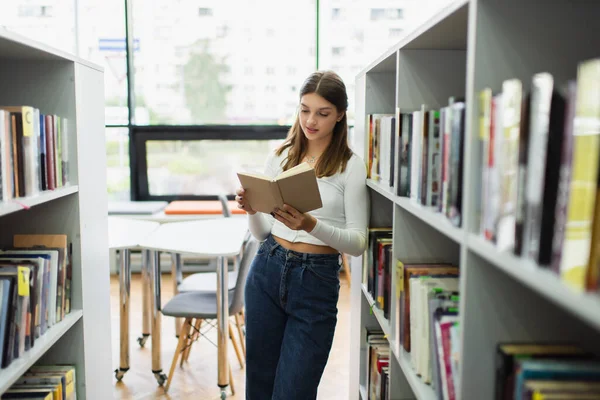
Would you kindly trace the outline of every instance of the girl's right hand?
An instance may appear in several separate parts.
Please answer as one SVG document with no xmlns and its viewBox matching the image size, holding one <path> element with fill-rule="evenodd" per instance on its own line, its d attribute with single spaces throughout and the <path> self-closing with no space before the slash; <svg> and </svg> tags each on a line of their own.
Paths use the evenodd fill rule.
<svg viewBox="0 0 600 400">
<path fill-rule="evenodd" d="M 245 192 L 243 188 L 240 187 L 236 192 L 236 196 L 235 199 L 238 204 L 238 208 L 242 209 L 248 213 L 248 214 L 252 215 L 256 213 L 256 211 L 251 208 L 251 207 L 244 196 Z"/>
</svg>

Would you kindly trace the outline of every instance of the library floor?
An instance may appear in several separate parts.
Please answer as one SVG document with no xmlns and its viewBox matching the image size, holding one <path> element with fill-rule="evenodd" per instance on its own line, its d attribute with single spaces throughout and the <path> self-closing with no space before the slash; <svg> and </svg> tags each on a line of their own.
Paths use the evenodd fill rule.
<svg viewBox="0 0 600 400">
<path fill-rule="evenodd" d="M 115 382 L 113 393 L 115 399 L 131 400 L 152 399 L 175 399 L 179 400 L 194 399 L 217 399 L 220 393 L 217 383 L 217 350 L 205 337 L 195 343 L 190 355 L 189 362 L 182 368 L 176 368 L 168 395 L 158 386 L 151 372 L 151 338 L 142 349 L 137 343 L 137 338 L 141 333 L 142 322 L 141 281 L 139 274 L 133 274 L 131 284 L 130 335 L 130 369 L 126 374 L 122 382 Z M 336 400 L 348 398 L 348 389 L 350 292 L 347 280 L 342 275 L 342 279 L 338 307 L 338 322 L 331 354 L 319 388 L 318 400 Z M 118 276 L 112 275 L 111 280 L 112 365 L 116 368 L 119 363 L 119 310 L 118 306 L 119 290 Z M 174 323 L 172 318 L 162 317 L 162 350 L 161 354 L 163 371 L 167 374 L 177 343 L 174 333 Z M 232 367 L 235 384 L 236 395 L 228 397 L 233 400 L 241 400 L 245 398 L 245 370 L 241 368 L 231 345 L 229 349 L 229 359 Z M 173 294 L 170 274 L 162 274 L 162 303 L 165 304 Z M 216 330 L 212 328 L 206 335 L 216 343 Z"/>
</svg>

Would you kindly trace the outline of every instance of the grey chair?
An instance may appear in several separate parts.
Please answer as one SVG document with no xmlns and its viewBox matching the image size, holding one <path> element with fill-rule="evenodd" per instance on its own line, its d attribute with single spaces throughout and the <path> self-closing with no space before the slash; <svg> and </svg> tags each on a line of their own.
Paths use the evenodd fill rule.
<svg viewBox="0 0 600 400">
<path fill-rule="evenodd" d="M 191 291 L 177 294 L 162 308 L 162 315 L 185 319 L 179 334 L 179 338 L 167 380 L 165 390 L 168 390 L 174 373 L 177 361 L 181 357 L 180 367 L 187 360 L 192 344 L 200 337 L 200 329 L 203 321 L 217 319 L 217 304 L 216 293 Z M 239 316 L 244 306 L 245 284 L 249 269 L 260 243 L 252 237 L 247 242 L 239 267 L 235 288 L 229 291 L 229 316 Z M 243 369 L 242 355 L 234 337 L 232 325 L 230 321 L 229 326 L 229 336 L 241 366 Z M 244 355 L 245 351 L 244 336 L 239 323 L 237 324 Z M 231 365 L 229 371 L 232 391 L 234 394 Z"/>
</svg>

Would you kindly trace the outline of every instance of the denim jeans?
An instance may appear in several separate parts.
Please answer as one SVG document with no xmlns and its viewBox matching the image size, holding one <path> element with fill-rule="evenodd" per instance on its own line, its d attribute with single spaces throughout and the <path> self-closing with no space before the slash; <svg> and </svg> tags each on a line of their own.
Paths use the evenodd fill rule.
<svg viewBox="0 0 600 400">
<path fill-rule="evenodd" d="M 284 249 L 270 235 L 261 245 L 250 267 L 245 289 L 246 325 L 246 400 L 305 400 L 316 399 L 318 386 L 330 352 L 337 320 L 337 303 L 339 295 L 339 274 L 341 259 L 339 254 L 307 254 Z"/>
</svg>

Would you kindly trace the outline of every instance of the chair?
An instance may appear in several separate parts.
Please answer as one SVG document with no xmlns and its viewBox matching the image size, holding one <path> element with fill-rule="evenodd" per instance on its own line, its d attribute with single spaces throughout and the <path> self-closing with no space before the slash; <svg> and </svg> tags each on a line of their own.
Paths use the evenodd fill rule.
<svg viewBox="0 0 600 400">
<path fill-rule="evenodd" d="M 169 388 L 177 361 L 181 357 L 180 367 L 187 360 L 192 343 L 198 339 L 202 322 L 206 320 L 213 320 L 217 318 L 217 304 L 215 292 L 202 292 L 193 291 L 176 294 L 163 308 L 162 315 L 180 318 L 186 318 L 179 333 L 179 338 L 165 387 L 166 392 Z M 259 246 L 259 242 L 251 237 L 247 243 L 240 264 L 235 289 L 229 291 L 229 315 L 239 315 L 244 306 L 245 283 L 250 266 Z M 233 329 L 230 322 L 229 327 L 229 335 L 241 367 L 243 368 L 242 356 L 233 335 Z M 235 394 L 232 376 L 231 365 L 229 369 L 232 393 Z M 240 325 L 238 324 L 239 335 L 243 337 Z M 241 338 L 244 355 L 245 349 L 244 340 Z"/>
<path fill-rule="evenodd" d="M 201 291 L 204 292 L 214 292 L 216 287 L 216 272 L 201 272 L 199 273 L 195 273 L 183 279 L 177 288 L 177 292 Z M 218 198 L 222 205 L 222 213 L 225 218 L 230 218 L 232 215 L 231 211 L 229 207 L 228 200 L 225 194 L 219 194 Z M 238 268 L 234 268 L 234 270 L 229 273 L 229 290 L 234 289 L 236 280 L 237 280 Z M 213 260 L 209 265 L 212 265 L 215 270 L 216 268 L 216 264 Z M 235 259 L 235 263 L 238 263 L 239 259 Z"/>
</svg>

